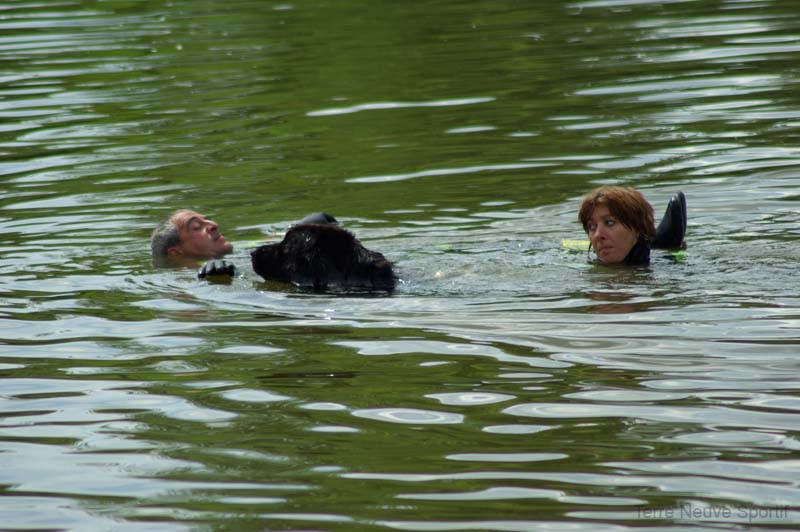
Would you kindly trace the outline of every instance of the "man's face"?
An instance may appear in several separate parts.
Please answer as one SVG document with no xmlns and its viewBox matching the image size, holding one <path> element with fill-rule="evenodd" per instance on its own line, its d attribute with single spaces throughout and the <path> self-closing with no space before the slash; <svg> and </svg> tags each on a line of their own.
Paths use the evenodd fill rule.
<svg viewBox="0 0 800 532">
<path fill-rule="evenodd" d="M 217 223 L 207 219 L 202 215 L 193 211 L 186 210 L 177 212 L 173 217 L 173 222 L 177 228 L 182 243 L 169 249 L 170 255 L 182 255 L 186 257 L 201 259 L 219 258 L 233 250 L 232 244 L 228 242 L 220 232 Z"/>
</svg>

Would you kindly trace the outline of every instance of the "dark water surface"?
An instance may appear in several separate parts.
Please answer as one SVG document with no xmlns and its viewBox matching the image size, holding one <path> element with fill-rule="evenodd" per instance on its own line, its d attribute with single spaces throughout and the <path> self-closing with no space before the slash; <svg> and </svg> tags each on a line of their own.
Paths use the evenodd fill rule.
<svg viewBox="0 0 800 532">
<path fill-rule="evenodd" d="M 278 3 L 263 0 L 3 1 L 0 13 L 0 530 L 453 531 L 790 530 L 800 527 L 800 293 L 798 282 L 800 223 L 800 14 L 796 0 L 305 1 Z M 248 267 L 246 244 L 232 256 L 244 273 L 229 286 L 197 282 L 192 271 L 153 271 L 147 242 L 151 228 L 178 206 L 211 214 L 235 243 L 274 237 L 310 211 L 326 210 L 396 263 L 403 282 L 393 296 L 311 294 L 261 282 Z M 659 256 L 648 269 L 624 270 L 590 266 L 584 253 L 561 248 L 561 239 L 583 238 L 575 213 L 583 192 L 604 183 L 636 185 L 661 213 L 672 192 L 685 190 L 690 212 L 687 259 L 679 264 Z"/>
</svg>

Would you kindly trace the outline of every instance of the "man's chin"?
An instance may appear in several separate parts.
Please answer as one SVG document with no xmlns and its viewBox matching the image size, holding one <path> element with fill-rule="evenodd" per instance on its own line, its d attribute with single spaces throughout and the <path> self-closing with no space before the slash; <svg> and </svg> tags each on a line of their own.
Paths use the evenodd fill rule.
<svg viewBox="0 0 800 532">
<path fill-rule="evenodd" d="M 208 258 L 218 259 L 232 252 L 233 250 L 233 246 L 231 245 L 219 250 L 211 256 Z"/>
<path fill-rule="evenodd" d="M 219 238 L 213 241 L 211 245 L 209 251 L 215 256 L 212 258 L 218 258 L 233 251 L 233 244 L 227 241 L 224 237 L 220 236 Z"/>
</svg>

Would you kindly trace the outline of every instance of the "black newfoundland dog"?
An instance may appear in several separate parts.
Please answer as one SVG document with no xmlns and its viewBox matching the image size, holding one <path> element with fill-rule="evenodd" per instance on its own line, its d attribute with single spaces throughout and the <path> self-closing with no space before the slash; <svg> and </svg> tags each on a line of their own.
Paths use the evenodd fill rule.
<svg viewBox="0 0 800 532">
<path fill-rule="evenodd" d="M 353 234 L 340 227 L 332 216 L 319 212 L 304 219 L 288 231 L 281 242 L 262 245 L 251 252 L 252 265 L 255 272 L 266 280 L 284 282 L 319 291 L 345 289 L 391 291 L 395 288 L 396 278 L 392 265 L 382 254 L 365 248 Z"/>
</svg>

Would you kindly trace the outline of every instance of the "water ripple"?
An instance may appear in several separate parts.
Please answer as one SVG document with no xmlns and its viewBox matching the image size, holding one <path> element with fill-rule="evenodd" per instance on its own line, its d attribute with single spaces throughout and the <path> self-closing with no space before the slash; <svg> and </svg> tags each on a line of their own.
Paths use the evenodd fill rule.
<svg viewBox="0 0 800 532">
<path fill-rule="evenodd" d="M 507 164 L 484 165 L 458 168 L 443 168 L 403 174 L 381 175 L 362 177 L 348 178 L 345 182 L 352 183 L 383 183 L 408 180 L 427 177 L 451 176 L 484 172 L 490 172 L 529 169 L 551 166 L 547 163 L 511 163 Z"/>
<path fill-rule="evenodd" d="M 355 410 L 351 413 L 357 417 L 393 423 L 406 424 L 456 424 L 463 423 L 464 419 L 463 415 L 444 412 L 439 412 L 427 410 L 404 408 L 376 408 L 374 409 L 361 409 Z"/>
<path fill-rule="evenodd" d="M 471 98 L 449 99 L 420 102 L 379 102 L 360 104 L 352 106 L 326 109 L 308 112 L 307 116 L 325 116 L 355 113 L 362 111 L 394 109 L 417 108 L 442 107 L 472 105 L 494 101 L 494 98 L 484 97 L 475 97 Z"/>
<path fill-rule="evenodd" d="M 495 487 L 476 492 L 462 493 L 429 493 L 405 494 L 397 495 L 400 499 L 439 500 L 466 501 L 475 500 L 506 500 L 538 498 L 553 499 L 557 499 L 565 496 L 564 492 L 554 490 L 530 488 Z"/>
<path fill-rule="evenodd" d="M 628 405 L 621 406 L 590 403 L 583 404 L 573 403 L 537 403 L 515 405 L 505 409 L 504 413 L 514 416 L 560 419 L 585 418 L 631 418 L 673 423 L 701 423 L 707 426 L 740 427 L 786 430 L 797 430 L 800 426 L 800 422 L 795 415 L 758 412 L 750 410 L 716 407 L 707 408 Z"/>
<path fill-rule="evenodd" d="M 437 400 L 442 404 L 454 406 L 465 406 L 494 404 L 510 400 L 515 397 L 511 395 L 482 392 L 465 392 L 463 393 L 452 393 L 430 394 L 425 396 Z"/>
</svg>

